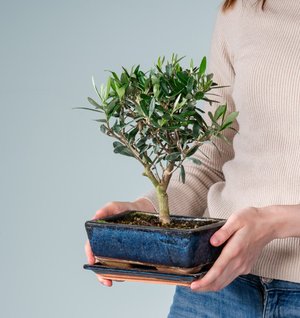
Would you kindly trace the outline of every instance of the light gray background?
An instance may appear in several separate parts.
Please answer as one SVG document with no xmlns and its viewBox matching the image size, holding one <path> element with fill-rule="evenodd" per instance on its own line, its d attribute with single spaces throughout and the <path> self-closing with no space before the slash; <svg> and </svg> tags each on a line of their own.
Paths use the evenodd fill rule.
<svg viewBox="0 0 300 318">
<path fill-rule="evenodd" d="M 83 248 L 85 240 L 84 221 L 90 218 L 99 207 L 112 200 L 132 200 L 150 189 L 151 185 L 141 174 L 142 168 L 132 159 L 113 154 L 111 140 L 100 132 L 93 113 L 71 109 L 77 106 L 87 106 L 86 96 L 93 96 L 91 77 L 95 76 L 97 84 L 105 81 L 108 74 L 105 69 L 120 71 L 122 65 L 128 67 L 139 64 L 148 69 L 160 54 L 170 58 L 172 52 L 187 56 L 186 64 L 191 57 L 197 63 L 209 52 L 210 40 L 219 1 L 192 0 L 188 1 L 171 0 L 83 1 L 1 0 L 0 15 L 0 186 L 1 199 L 0 248 L 1 253 L 0 272 L 0 316 L 6 318 L 101 317 L 166 318 L 175 288 L 168 286 L 128 283 L 116 283 L 112 289 L 101 286 L 92 273 L 83 270 L 82 266 L 86 261 Z"/>
</svg>

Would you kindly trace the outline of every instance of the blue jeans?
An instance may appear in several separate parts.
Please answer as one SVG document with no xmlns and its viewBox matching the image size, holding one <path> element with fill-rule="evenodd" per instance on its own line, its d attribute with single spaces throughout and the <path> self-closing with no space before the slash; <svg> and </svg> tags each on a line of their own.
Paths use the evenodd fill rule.
<svg viewBox="0 0 300 318">
<path fill-rule="evenodd" d="M 250 274 L 240 276 L 224 289 L 217 292 L 193 292 L 190 288 L 177 286 L 173 301 L 168 318 L 232 318 L 248 318 L 270 317 L 274 318 L 278 317 L 289 318 L 300 317 L 300 283 L 295 283 L 279 280 L 266 279 Z"/>
</svg>

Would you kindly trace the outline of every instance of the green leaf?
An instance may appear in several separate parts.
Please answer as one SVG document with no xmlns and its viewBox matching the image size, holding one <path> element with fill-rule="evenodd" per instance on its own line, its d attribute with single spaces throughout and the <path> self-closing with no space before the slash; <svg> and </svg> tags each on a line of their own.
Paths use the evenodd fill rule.
<svg viewBox="0 0 300 318">
<path fill-rule="evenodd" d="M 171 77 L 172 73 L 172 64 L 167 64 L 166 67 L 166 72 L 167 76 Z"/>
<path fill-rule="evenodd" d="M 178 107 L 179 101 L 181 97 L 181 94 L 179 94 L 176 99 L 173 107 L 172 114 L 177 111 L 180 107 Z"/>
<path fill-rule="evenodd" d="M 105 123 L 108 121 L 105 119 L 97 119 L 95 120 L 94 121 L 102 123 L 106 122 Z"/>
<path fill-rule="evenodd" d="M 178 79 L 185 85 L 187 85 L 188 80 L 189 78 L 187 73 L 185 72 L 178 72 L 177 75 Z"/>
<path fill-rule="evenodd" d="M 145 115 L 139 103 L 138 103 L 134 105 L 135 107 L 135 109 L 140 117 L 143 118 L 145 117 Z"/>
<path fill-rule="evenodd" d="M 190 61 L 190 69 L 192 70 L 194 67 L 194 62 L 192 58 Z"/>
<path fill-rule="evenodd" d="M 105 97 L 106 101 L 108 99 L 111 87 L 111 78 L 109 77 L 107 81 L 106 90 Z"/>
<path fill-rule="evenodd" d="M 210 89 L 212 90 L 215 89 L 226 88 L 231 86 L 225 85 L 227 86 L 219 86 L 218 84 L 214 83 L 212 83 L 212 85 Z M 212 74 L 211 74 L 212 76 L 214 75 Z"/>
<path fill-rule="evenodd" d="M 125 72 L 121 74 L 121 82 L 124 86 L 125 85 L 128 83 L 128 78 Z"/>
<path fill-rule="evenodd" d="M 143 147 L 139 148 L 139 153 L 142 154 L 149 148 L 149 145 L 145 144 Z"/>
<path fill-rule="evenodd" d="M 153 116 L 151 119 L 150 117 L 150 121 L 151 125 L 152 125 L 157 128 L 160 128 L 161 126 L 158 122 Z"/>
<path fill-rule="evenodd" d="M 189 157 L 196 153 L 196 152 L 198 149 L 198 147 L 197 146 L 193 146 L 187 153 L 186 156 Z"/>
<path fill-rule="evenodd" d="M 100 105 L 93 99 L 89 97 L 87 98 L 90 104 L 97 108 L 103 109 L 101 108 L 104 108 Z"/>
<path fill-rule="evenodd" d="M 160 145 L 157 143 L 153 145 L 155 146 L 154 147 L 153 151 L 156 155 L 158 153 L 160 149 Z"/>
<path fill-rule="evenodd" d="M 191 93 L 193 89 L 194 82 L 194 78 L 193 77 L 189 77 L 187 84 L 187 87 L 186 88 L 188 93 Z"/>
<path fill-rule="evenodd" d="M 164 62 L 165 58 L 166 57 L 158 57 L 158 59 L 157 63 L 158 67 L 160 67 L 161 68 Z"/>
<path fill-rule="evenodd" d="M 100 127 L 100 131 L 106 134 L 107 130 L 107 128 L 103 123 Z"/>
<path fill-rule="evenodd" d="M 102 97 L 96 86 L 94 79 L 94 77 L 92 77 L 92 83 L 95 91 L 100 99 L 102 100 Z"/>
<path fill-rule="evenodd" d="M 160 88 L 161 86 L 163 93 L 164 91 L 164 94 L 168 96 L 169 94 L 169 89 L 167 84 L 166 81 L 162 80 L 160 82 Z"/>
<path fill-rule="evenodd" d="M 149 111 L 147 107 L 149 106 L 147 105 L 146 104 L 145 100 L 141 100 L 140 102 L 140 106 L 144 115 L 145 116 L 147 117 L 149 113 Z"/>
<path fill-rule="evenodd" d="M 185 176 L 186 178 L 185 170 L 183 165 L 180 166 L 180 171 L 179 178 L 182 182 L 184 185 L 185 181 Z"/>
<path fill-rule="evenodd" d="M 227 116 L 226 117 L 223 123 L 222 124 L 222 125 L 221 129 L 223 130 L 232 124 L 234 120 L 235 120 L 239 113 L 240 112 L 233 112 L 231 113 Z"/>
<path fill-rule="evenodd" d="M 152 73 L 151 72 L 150 79 L 151 77 L 151 81 L 153 85 L 158 84 L 159 84 L 159 78 L 156 74 Z"/>
<path fill-rule="evenodd" d="M 199 71 L 200 72 L 198 72 L 200 76 L 204 74 L 206 70 L 207 62 L 206 56 L 205 58 L 204 56 L 200 64 Z"/>
<path fill-rule="evenodd" d="M 187 158 L 190 160 L 194 163 L 198 165 L 202 164 L 201 160 L 198 159 L 193 157 L 189 157 L 191 158 Z"/>
<path fill-rule="evenodd" d="M 117 123 L 119 122 L 117 120 L 112 127 L 111 127 L 114 132 L 117 133 L 118 133 L 122 130 L 123 126 Z"/>
<path fill-rule="evenodd" d="M 185 58 L 185 56 L 183 56 L 179 58 L 178 59 L 178 55 L 173 53 L 172 56 L 172 63 L 174 64 L 178 64 L 181 60 Z"/>
<path fill-rule="evenodd" d="M 155 108 L 155 103 L 156 105 L 155 100 L 155 98 L 152 98 L 150 103 L 149 110 L 149 115 L 150 119 L 153 113 Z"/>
<path fill-rule="evenodd" d="M 185 114 L 173 114 L 172 117 L 180 121 L 185 121 L 186 120 L 186 116 L 183 115 Z"/>
<path fill-rule="evenodd" d="M 164 134 L 160 133 L 159 135 L 162 140 L 167 144 L 169 144 L 169 140 Z"/>
<path fill-rule="evenodd" d="M 198 137 L 200 132 L 200 128 L 201 128 L 199 123 L 196 121 L 195 123 L 194 121 L 193 130 L 193 137 L 196 138 Z"/>
<path fill-rule="evenodd" d="M 145 144 L 148 138 L 145 136 L 146 137 L 142 137 L 137 143 L 136 146 L 139 148 L 143 147 Z"/>
<path fill-rule="evenodd" d="M 213 73 L 209 73 L 211 74 L 207 74 L 206 77 L 206 78 L 209 83 L 212 79 L 214 75 Z M 210 85 L 214 84 L 213 83 L 213 82 L 209 84 Z"/>
<path fill-rule="evenodd" d="M 157 84 L 156 83 L 153 87 L 153 93 L 155 98 L 158 98 L 160 93 L 160 86 Z"/>
<path fill-rule="evenodd" d="M 114 80 L 118 83 L 120 82 L 120 81 L 116 73 L 112 71 L 108 71 L 113 75 Z"/>
<path fill-rule="evenodd" d="M 130 77 L 130 75 L 125 67 L 122 66 L 122 68 L 127 76 L 129 79 Z"/>
<path fill-rule="evenodd" d="M 209 110 L 208 115 L 213 123 L 215 123 L 215 122 L 213 114 L 212 114 Z"/>
<path fill-rule="evenodd" d="M 113 114 L 115 110 L 118 105 L 118 103 L 117 99 L 113 99 L 108 105 L 106 111 L 106 113 L 109 120 L 111 116 Z"/>
<path fill-rule="evenodd" d="M 179 90 L 173 91 L 172 93 L 172 90 L 169 96 L 170 100 L 171 99 L 177 96 L 182 93 L 185 89 L 185 87 L 183 87 Z"/>
<path fill-rule="evenodd" d="M 207 97 L 203 97 L 202 100 L 209 102 L 210 106 L 212 103 L 219 103 L 219 101 L 206 98 Z"/>
<path fill-rule="evenodd" d="M 166 160 L 171 161 L 176 161 L 181 158 L 181 153 L 177 152 L 173 153 L 172 153 L 166 156 Z"/>
<path fill-rule="evenodd" d="M 204 95 L 204 93 L 199 91 L 200 92 L 197 92 L 194 96 L 196 100 L 200 100 L 203 99 Z"/>
<path fill-rule="evenodd" d="M 225 112 L 226 114 L 227 107 L 226 103 L 225 105 L 222 105 L 218 107 L 214 114 L 214 119 L 217 120 L 222 116 L 224 119 Z"/>
<path fill-rule="evenodd" d="M 126 147 L 117 152 L 114 150 L 115 153 L 117 153 L 130 157 L 134 157 L 134 156 L 131 151 L 127 148 Z"/>
<path fill-rule="evenodd" d="M 163 118 L 158 120 L 158 123 L 161 127 L 165 125 L 168 121 L 164 116 Z M 179 125 L 178 129 L 180 127 Z"/>
<path fill-rule="evenodd" d="M 138 127 L 135 127 L 135 128 L 131 130 L 128 134 L 128 141 L 130 141 L 135 138 L 135 137 L 139 130 Z"/>
<path fill-rule="evenodd" d="M 120 87 L 119 88 L 116 84 L 116 91 L 118 95 L 119 99 L 122 99 L 125 93 L 126 85 L 126 84 L 124 85 Z"/>
<path fill-rule="evenodd" d="M 116 140 L 113 144 L 114 149 L 114 153 L 118 153 L 126 156 L 134 157 L 134 156 L 131 151 L 130 149 L 129 149 L 121 143 L 117 141 Z"/>
<path fill-rule="evenodd" d="M 140 70 L 140 65 L 137 65 L 137 66 L 134 71 L 134 73 L 137 77 L 138 76 L 139 68 Z"/>
<path fill-rule="evenodd" d="M 102 110 L 87 108 L 88 107 L 75 107 L 72 109 L 79 109 L 92 111 L 100 113 L 104 113 L 103 112 Z"/>
<path fill-rule="evenodd" d="M 144 73 L 140 71 L 139 73 L 138 80 L 140 85 L 138 86 L 142 89 L 140 90 L 143 90 L 145 86 L 145 77 Z"/>
</svg>

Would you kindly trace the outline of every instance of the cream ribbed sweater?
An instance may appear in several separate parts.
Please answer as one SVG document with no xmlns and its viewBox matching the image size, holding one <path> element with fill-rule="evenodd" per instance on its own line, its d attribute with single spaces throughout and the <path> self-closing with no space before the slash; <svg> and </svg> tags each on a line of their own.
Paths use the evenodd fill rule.
<svg viewBox="0 0 300 318">
<path fill-rule="evenodd" d="M 239 110 L 238 123 L 235 127 L 240 132 L 234 135 L 230 129 L 225 133 L 234 142 L 230 145 L 216 139 L 221 156 L 212 145 L 205 145 L 200 149 L 208 155 L 209 160 L 198 151 L 197 156 L 204 163 L 199 166 L 186 161 L 186 181 L 184 185 L 178 181 L 178 175 L 173 176 L 168 190 L 171 213 L 177 215 L 185 215 L 200 216 L 204 213 L 216 218 L 227 218 L 234 212 L 249 206 L 260 207 L 272 205 L 291 205 L 300 203 L 300 28 L 300 0 L 285 1 L 279 0 L 267 0 L 264 12 L 254 5 L 255 0 L 239 1 L 234 8 L 225 13 L 219 11 L 212 41 L 209 71 L 214 73 L 214 80 L 221 85 L 230 85 L 230 87 L 220 90 L 222 97 L 219 101 L 226 101 L 230 111 Z M 300 238 L 276 239 L 265 247 L 252 272 L 257 275 L 291 281 L 300 282 Z M 153 190 L 143 196 L 150 200 L 158 211 L 158 204 Z"/>
</svg>

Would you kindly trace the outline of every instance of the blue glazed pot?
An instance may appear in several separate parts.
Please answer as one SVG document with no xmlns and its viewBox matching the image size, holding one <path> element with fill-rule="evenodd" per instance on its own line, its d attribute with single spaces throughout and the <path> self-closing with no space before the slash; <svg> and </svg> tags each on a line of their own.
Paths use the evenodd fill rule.
<svg viewBox="0 0 300 318">
<path fill-rule="evenodd" d="M 108 221 L 120 219 L 126 214 L 135 211 L 128 211 L 102 220 L 107 222 L 101 223 L 94 221 L 87 221 L 85 225 L 93 253 L 96 257 L 109 259 L 124 260 L 135 263 L 139 263 L 156 266 L 163 266 L 181 268 L 187 269 L 198 268 L 204 265 L 213 263 L 220 254 L 222 247 L 213 247 L 209 241 L 212 234 L 220 228 L 225 222 L 225 220 L 205 218 L 195 218 L 176 216 L 171 216 L 171 219 L 204 221 L 207 220 L 215 222 L 196 229 L 181 229 L 163 228 L 151 226 L 141 226 L 112 223 Z"/>
</svg>

